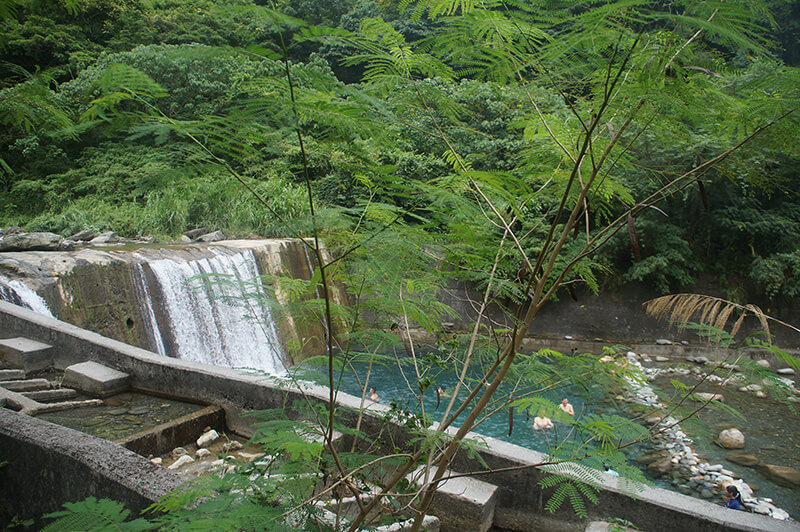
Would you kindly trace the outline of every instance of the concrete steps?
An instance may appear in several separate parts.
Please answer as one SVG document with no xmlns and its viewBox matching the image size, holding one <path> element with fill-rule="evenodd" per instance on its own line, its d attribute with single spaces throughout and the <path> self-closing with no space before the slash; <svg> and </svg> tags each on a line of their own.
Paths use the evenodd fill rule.
<svg viewBox="0 0 800 532">
<path fill-rule="evenodd" d="M 130 379 L 129 375 L 95 362 L 88 361 L 68 366 L 65 370 L 62 385 L 75 388 L 94 396 L 106 397 L 125 391 L 129 386 Z"/>
<path fill-rule="evenodd" d="M 78 396 L 78 391 L 70 388 L 56 388 L 56 389 L 25 392 L 21 394 L 40 403 L 47 403 L 72 399 Z"/>
<path fill-rule="evenodd" d="M 52 388 L 52 383 L 46 379 L 42 378 L 31 378 L 33 379 L 17 380 L 11 380 L 3 381 L 1 385 L 7 390 L 15 392 L 30 392 L 35 391 L 48 390 Z"/>
<path fill-rule="evenodd" d="M 0 357 L 13 367 L 22 369 L 25 373 L 49 368 L 52 364 L 53 347 L 47 344 L 26 338 L 20 337 L 15 338 L 0 339 Z"/>
<path fill-rule="evenodd" d="M 62 383 L 73 387 L 63 387 L 44 378 L 28 378 L 29 373 L 52 368 L 53 349 L 50 345 L 23 337 L 0 339 L 0 361 L 14 369 L 0 369 L 0 406 L 6 406 L 26 414 L 35 415 L 40 413 L 103 404 L 100 399 L 80 400 L 72 400 L 79 396 L 79 390 L 90 395 L 104 397 L 124 391 L 128 388 L 130 377 L 126 374 L 94 362 L 85 362 L 70 366 L 66 369 Z"/>
<path fill-rule="evenodd" d="M 4 369 L 0 371 L 0 382 L 5 381 L 15 380 L 19 380 L 24 379 L 26 375 L 24 370 L 14 369 Z"/>
</svg>

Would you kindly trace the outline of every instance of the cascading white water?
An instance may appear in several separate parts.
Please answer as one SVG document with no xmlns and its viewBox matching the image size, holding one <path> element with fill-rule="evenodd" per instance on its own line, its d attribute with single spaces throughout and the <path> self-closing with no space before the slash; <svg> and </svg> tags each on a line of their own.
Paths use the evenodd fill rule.
<svg viewBox="0 0 800 532">
<path fill-rule="evenodd" d="M 189 260 L 178 258 L 152 260 L 147 263 L 159 285 L 172 339 L 178 353 L 173 354 L 182 359 L 223 366 L 253 368 L 275 375 L 285 374 L 285 366 L 277 331 L 268 306 L 251 296 L 264 296 L 259 282 L 251 282 L 259 275 L 254 252 L 250 250 L 235 252 L 213 248 L 214 257 Z M 152 322 L 159 337 L 156 321 L 153 314 Z"/>
<path fill-rule="evenodd" d="M 49 317 L 54 317 L 50 311 L 44 299 L 33 290 L 23 283 L 19 281 L 0 276 L 0 299 L 29 309 Z"/>
<path fill-rule="evenodd" d="M 153 308 L 153 303 L 144 273 L 144 266 L 140 263 L 134 263 L 133 267 L 134 275 L 134 284 L 136 291 L 146 330 L 153 349 L 162 356 L 167 354 L 163 340 Z"/>
</svg>

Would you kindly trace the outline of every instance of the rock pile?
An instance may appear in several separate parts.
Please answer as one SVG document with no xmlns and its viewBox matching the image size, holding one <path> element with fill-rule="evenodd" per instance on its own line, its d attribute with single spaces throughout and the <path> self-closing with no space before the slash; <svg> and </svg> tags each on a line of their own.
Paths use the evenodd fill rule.
<svg viewBox="0 0 800 532">
<path fill-rule="evenodd" d="M 693 440 L 682 431 L 674 417 L 656 415 L 646 421 L 654 427 L 651 450 L 637 458 L 653 476 L 667 480 L 681 493 L 709 500 L 715 499 L 721 502 L 727 499 L 724 494 L 725 487 L 733 484 L 738 488 L 747 509 L 753 512 L 784 520 L 790 517 L 788 513 L 774 505 L 772 499 L 756 497 L 751 487 L 735 472 L 725 469 L 722 464 L 711 464 L 699 457 L 694 447 Z M 653 389 L 647 384 L 631 380 L 628 401 L 656 408 L 664 408 Z M 685 374 L 694 373 L 694 369 L 680 368 L 646 368 L 642 366 L 639 355 L 630 351 L 626 357 L 629 363 L 638 367 L 651 382 L 659 374 L 672 373 Z M 744 446 L 744 435 L 737 429 L 729 429 L 722 432 L 718 438 Z M 706 357 L 694 357 L 693 363 L 708 364 Z M 800 482 L 800 473 L 794 470 L 798 475 L 798 482 Z"/>
<path fill-rule="evenodd" d="M 98 235 L 92 230 L 81 231 L 67 238 L 63 238 L 57 234 L 49 232 L 24 232 L 18 227 L 12 227 L 4 230 L 0 229 L 0 252 L 5 251 L 70 251 L 86 245 L 98 245 L 128 243 L 147 243 L 151 240 L 143 239 L 125 239 L 113 232 L 106 232 Z"/>
</svg>

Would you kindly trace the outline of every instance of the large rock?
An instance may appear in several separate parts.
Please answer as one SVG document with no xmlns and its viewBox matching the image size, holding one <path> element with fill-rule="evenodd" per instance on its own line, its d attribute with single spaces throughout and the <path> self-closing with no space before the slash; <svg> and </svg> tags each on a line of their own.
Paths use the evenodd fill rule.
<svg viewBox="0 0 800 532">
<path fill-rule="evenodd" d="M 201 236 L 196 239 L 198 241 L 207 243 L 220 241 L 225 240 L 225 235 L 220 231 L 213 231 L 215 232 L 208 233 Z"/>
<path fill-rule="evenodd" d="M 74 234 L 67 239 L 75 241 L 89 241 L 95 238 L 96 234 L 94 230 L 87 229 Z"/>
<path fill-rule="evenodd" d="M 0 251 L 38 250 L 57 250 L 62 239 L 59 235 L 47 232 L 35 232 L 31 233 L 23 233 L 7 234 L 0 238 Z"/>
<path fill-rule="evenodd" d="M 191 240 L 194 240 L 208 232 L 207 228 L 203 227 L 187 231 L 183 234 Z"/>
<path fill-rule="evenodd" d="M 674 465 L 670 456 L 668 456 L 660 460 L 649 464 L 647 468 L 649 472 L 655 476 L 661 476 L 667 474 L 671 470 Z"/>
<path fill-rule="evenodd" d="M 717 438 L 716 442 L 723 447 L 729 449 L 740 449 L 745 447 L 745 438 L 743 434 L 739 429 L 731 428 L 720 432 Z"/>
<path fill-rule="evenodd" d="M 747 454 L 735 454 L 727 456 L 727 459 L 731 462 L 741 465 L 751 467 L 755 466 L 760 463 L 760 459 L 755 456 Z"/>
<path fill-rule="evenodd" d="M 118 243 L 121 239 L 115 232 L 111 232 L 105 232 L 90 240 L 89 243 L 94 245 L 98 244 Z"/>
<path fill-rule="evenodd" d="M 760 471 L 766 476 L 778 484 L 786 486 L 800 486 L 800 471 L 791 467 L 766 464 L 761 464 L 756 467 Z"/>
</svg>

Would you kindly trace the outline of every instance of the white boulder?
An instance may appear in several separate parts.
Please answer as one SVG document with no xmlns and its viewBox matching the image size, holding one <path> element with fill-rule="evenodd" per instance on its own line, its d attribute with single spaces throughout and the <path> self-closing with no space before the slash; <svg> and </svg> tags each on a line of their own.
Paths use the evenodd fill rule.
<svg viewBox="0 0 800 532">
<path fill-rule="evenodd" d="M 736 428 L 730 428 L 720 432 L 716 440 L 718 444 L 727 449 L 740 449 L 745 447 L 745 438 L 742 432 Z"/>
</svg>

